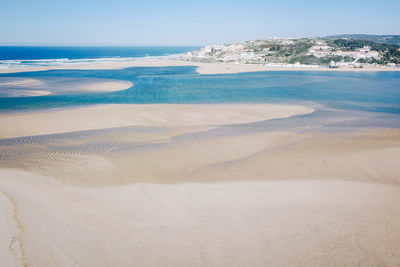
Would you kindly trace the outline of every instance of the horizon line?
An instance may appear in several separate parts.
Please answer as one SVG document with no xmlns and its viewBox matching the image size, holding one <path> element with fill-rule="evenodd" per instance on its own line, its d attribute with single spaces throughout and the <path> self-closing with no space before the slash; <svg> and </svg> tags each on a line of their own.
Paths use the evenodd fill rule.
<svg viewBox="0 0 400 267">
<path fill-rule="evenodd" d="M 125 47 L 123 46 L 130 47 L 135 47 L 133 46 L 140 47 L 148 46 L 157 47 L 162 46 L 166 47 L 167 46 L 176 47 L 203 46 L 207 44 L 137 44 L 115 43 L 0 43 L 0 46 L 100 46 L 114 46 Z"/>
<path fill-rule="evenodd" d="M 163 47 L 173 46 L 178 47 L 201 46 L 212 45 L 217 43 L 221 43 L 228 44 L 248 41 L 252 41 L 250 40 L 236 40 L 236 41 L 204 43 L 58 43 L 54 42 L 50 43 L 41 43 L 19 42 L 0 42 L 0 46 L 108 46 L 133 47 L 148 46 L 158 47 L 165 46 Z M 272 36 L 257 38 L 252 40 L 261 40 L 273 38 L 290 39 L 318 38 L 324 38 L 336 36 L 347 35 L 360 35 L 383 36 L 400 36 L 400 34 L 375 34 L 353 33 L 342 33 L 340 34 L 334 34 L 322 36 L 310 36 L 294 37 Z"/>
</svg>

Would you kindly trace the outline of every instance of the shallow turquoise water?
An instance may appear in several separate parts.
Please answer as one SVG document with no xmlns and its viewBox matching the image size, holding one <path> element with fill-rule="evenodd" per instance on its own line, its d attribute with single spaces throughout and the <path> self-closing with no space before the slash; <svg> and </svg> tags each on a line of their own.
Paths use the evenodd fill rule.
<svg viewBox="0 0 400 267">
<path fill-rule="evenodd" d="M 30 110 L 92 104 L 111 103 L 271 103 L 318 103 L 330 108 L 391 113 L 400 114 L 400 72 L 293 72 L 266 72 L 214 75 L 200 75 L 195 73 L 195 67 L 150 67 L 130 68 L 118 70 L 59 70 L 5 74 L 0 74 L 0 77 L 29 77 L 44 81 L 44 87 L 35 89 L 46 89 L 46 81 L 51 81 L 51 89 L 56 95 L 32 97 L 0 97 L 0 111 L 7 111 Z M 61 86 L 64 78 L 73 78 L 78 84 L 80 79 L 93 78 L 126 80 L 134 83 L 133 87 L 123 91 L 108 93 L 96 93 L 78 92 L 57 94 L 57 84 Z M 8 88 L 0 88 L 1 91 Z"/>
</svg>

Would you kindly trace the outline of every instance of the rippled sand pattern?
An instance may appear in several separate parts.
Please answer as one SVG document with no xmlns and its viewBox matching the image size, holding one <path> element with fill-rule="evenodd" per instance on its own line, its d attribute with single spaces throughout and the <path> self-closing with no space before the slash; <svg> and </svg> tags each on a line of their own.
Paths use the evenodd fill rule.
<svg viewBox="0 0 400 267">
<path fill-rule="evenodd" d="M 315 124 L 276 131 L 261 126 L 257 124 L 217 127 L 212 129 L 191 127 L 127 127 L 82 131 L 67 133 L 4 139 L 0 140 L 0 167 L 19 168 L 58 178 L 74 184 L 124 184 L 134 182 L 185 182 L 194 181 L 201 182 L 212 181 L 253 180 L 287 179 L 328 178 L 363 181 L 376 181 L 384 183 L 396 184 L 400 183 L 393 175 L 400 175 L 396 162 L 386 158 L 380 160 L 379 154 L 393 154 L 394 158 L 399 151 L 400 137 L 398 130 L 379 130 L 364 132 L 334 134 L 317 130 L 322 128 L 317 119 L 309 118 Z M 271 123 L 264 122 L 265 127 Z M 313 160 L 314 155 L 320 155 Z M 91 179 L 91 175 L 98 178 Z"/>
<path fill-rule="evenodd" d="M 151 128 L 123 127 L 121 128 L 115 128 L 96 130 L 82 131 L 58 134 L 44 135 L 5 139 L 0 139 L 0 161 L 1 166 L 14 167 L 23 167 L 26 163 L 33 164 L 44 164 L 56 161 L 73 159 L 80 160 L 87 158 L 91 154 L 95 153 L 102 154 L 109 152 L 117 152 L 129 149 L 141 145 L 152 143 L 163 142 L 169 139 L 168 134 L 174 131 L 161 128 Z"/>
<path fill-rule="evenodd" d="M 154 117 L 160 125 L 117 127 L 0 139 L 0 226 L 7 231 L 4 239 L 0 239 L 0 256 L 27 266 L 129 266 L 133 263 L 143 266 L 396 266 L 400 261 L 400 214 L 398 210 L 400 206 L 400 129 L 367 126 L 374 125 L 389 127 L 398 123 L 393 116 L 381 116 L 325 110 L 288 118 L 247 123 L 223 124 L 188 123 L 195 113 L 178 112 L 184 124 L 165 123 L 164 113 L 159 111 Z"/>
</svg>

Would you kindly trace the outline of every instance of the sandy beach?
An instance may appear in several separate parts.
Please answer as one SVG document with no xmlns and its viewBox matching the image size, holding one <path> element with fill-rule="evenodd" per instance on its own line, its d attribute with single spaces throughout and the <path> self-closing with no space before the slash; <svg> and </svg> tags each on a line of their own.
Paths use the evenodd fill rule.
<svg viewBox="0 0 400 267">
<path fill-rule="evenodd" d="M 335 132 L 313 131 L 313 125 L 294 126 L 279 130 L 266 127 L 271 123 L 313 115 L 314 109 L 303 105 L 261 104 L 145 104 L 112 104 L 49 110 L 0 114 L 0 264 L 7 266 L 130 266 L 134 264 L 140 266 L 396 266 L 400 261 L 400 168 L 397 160 L 400 156 L 400 130 L 393 128 L 369 128 Z M 201 73 L 224 73 L 247 70 L 218 64 L 197 69 Z M 133 84 L 107 84 L 101 83 L 86 89 L 102 90 L 129 87 Z M 161 63 L 157 61 L 133 62 L 142 66 Z"/>
<path fill-rule="evenodd" d="M 265 1 L 260 0 L 150 1 L 121 0 L 93 1 L 28 1 L 4 0 L 0 7 L 0 267 L 400 267 L 400 1 Z"/>
<path fill-rule="evenodd" d="M 21 241 L 21 257 L 24 264 L 31 266 L 53 265 L 68 266 L 78 263 L 88 266 L 128 266 L 132 264 L 143 266 L 235 266 L 252 265 L 288 266 L 299 265 L 315 266 L 328 265 L 395 266 L 399 261 L 399 214 L 396 209 L 400 203 L 400 191 L 398 187 L 380 184 L 337 181 L 276 181 L 198 184 L 192 183 L 170 185 L 144 184 L 135 184 L 118 187 L 99 187 L 91 188 L 67 186 L 46 178 L 19 171 L 4 171 L 0 173 L 2 190 L 6 190 L 17 205 L 18 224 L 23 226 L 15 238 Z"/>
<path fill-rule="evenodd" d="M 133 262 L 142 266 L 222 266 L 263 265 L 282 266 L 305 265 L 310 266 L 333 265 L 378 265 L 393 266 L 400 261 L 399 241 L 400 169 L 396 160 L 400 155 L 400 130 L 379 130 L 327 135 L 314 133 L 302 134 L 290 132 L 244 133 L 225 136 L 200 135 L 210 129 L 197 129 L 191 124 L 191 132 L 201 136 L 176 140 L 167 139 L 161 144 L 152 142 L 158 138 L 150 132 L 154 140 L 136 134 L 108 132 L 89 136 L 91 142 L 98 143 L 106 138 L 107 142 L 122 142 L 124 148 L 133 142 L 141 142 L 149 146 L 138 150 L 127 151 L 79 152 L 72 150 L 50 151 L 52 139 L 60 145 L 72 147 L 88 140 L 84 138 L 71 138 L 62 134 L 45 137 L 50 143 L 35 141 L 33 146 L 22 139 L 14 149 L 13 158 L 4 157 L 9 146 L 2 145 L 0 165 L 1 212 L 0 223 L 5 234 L 0 247 L 4 262 L 17 262 L 30 266 L 52 265 L 69 266 L 77 263 L 89 266 L 128 266 Z M 180 136 L 175 127 L 185 127 L 179 120 L 174 123 L 175 136 Z M 11 162 L 19 167 L 6 167 Z M 171 133 L 163 128 L 162 133 Z"/>
<path fill-rule="evenodd" d="M 2 132 L 4 140 L 0 147 L 1 226 L 5 234 L 0 247 L 3 261 L 31 266 L 49 265 L 68 266 L 78 263 L 91 266 L 128 265 L 134 261 L 142 266 L 204 266 L 221 266 L 262 265 L 291 266 L 301 264 L 311 266 L 332 265 L 393 265 L 400 261 L 399 233 L 400 169 L 396 160 L 400 155 L 400 131 L 392 129 L 370 130 L 352 133 L 331 134 L 284 132 L 229 132 L 223 135 L 207 134 L 210 130 L 228 125 L 260 121 L 310 113 L 312 109 L 300 106 L 280 105 L 105 105 L 64 110 L 1 115 Z M 142 148 L 132 150 L 102 149 L 108 143 L 124 148 L 140 143 Z M 88 147 L 82 151 L 79 146 Z"/>
<path fill-rule="evenodd" d="M 225 105 L 187 105 L 167 104 L 153 105 L 149 104 L 141 105 L 134 105 L 112 104 L 50 111 L 34 112 L 15 114 L 0 114 L 0 138 L 11 138 L 34 135 L 39 135 L 98 129 L 118 127 L 135 126 L 212 126 L 227 124 L 249 123 L 264 120 L 289 117 L 295 115 L 307 114 L 313 111 L 311 108 L 297 105 L 281 105 L 271 104 L 233 105 L 229 104 Z"/>
<path fill-rule="evenodd" d="M 267 66 L 260 64 L 240 64 L 218 63 L 207 63 L 190 61 L 186 61 L 175 59 L 142 59 L 144 60 L 128 61 L 115 61 L 99 62 L 87 64 L 81 64 L 61 66 L 32 67 L 18 68 L 0 69 L 0 73 L 13 73 L 29 71 L 40 71 L 60 69 L 119 69 L 133 67 L 155 67 L 178 66 L 196 66 L 196 71 L 200 74 L 223 74 L 247 72 L 272 71 L 329 71 L 340 72 L 344 71 L 357 72 L 368 72 L 391 71 L 400 71 L 399 68 L 382 67 L 358 68 L 347 68 L 333 69 L 326 67 L 321 67 L 317 68 L 313 67 L 281 67 Z"/>
<path fill-rule="evenodd" d="M 133 82 L 119 80 L 91 79 L 83 79 L 82 81 L 73 83 L 69 86 L 60 90 L 57 86 L 59 84 L 50 84 L 50 86 L 46 80 L 41 80 L 28 78 L 0 77 L 0 93 L 8 95 L 8 97 L 29 97 L 50 95 L 71 93 L 100 92 L 112 92 L 125 90 L 133 86 Z M 61 83 L 66 81 L 64 79 Z"/>
<path fill-rule="evenodd" d="M 88 91 L 99 92 L 112 92 L 124 90 L 129 88 L 133 86 L 133 83 L 126 81 L 113 81 L 111 82 L 107 82 L 93 83 L 89 85 L 85 86 L 81 88 Z"/>
</svg>

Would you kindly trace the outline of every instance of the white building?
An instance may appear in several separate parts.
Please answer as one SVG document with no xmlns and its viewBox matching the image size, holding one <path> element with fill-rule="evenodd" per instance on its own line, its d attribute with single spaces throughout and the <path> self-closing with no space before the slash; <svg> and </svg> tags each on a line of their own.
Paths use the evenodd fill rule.
<svg viewBox="0 0 400 267">
<path fill-rule="evenodd" d="M 333 53 L 334 55 L 346 57 L 346 56 L 351 57 L 357 59 L 361 59 L 372 58 L 379 59 L 379 55 L 378 51 L 340 51 L 340 50 L 338 51 Z"/>
</svg>

